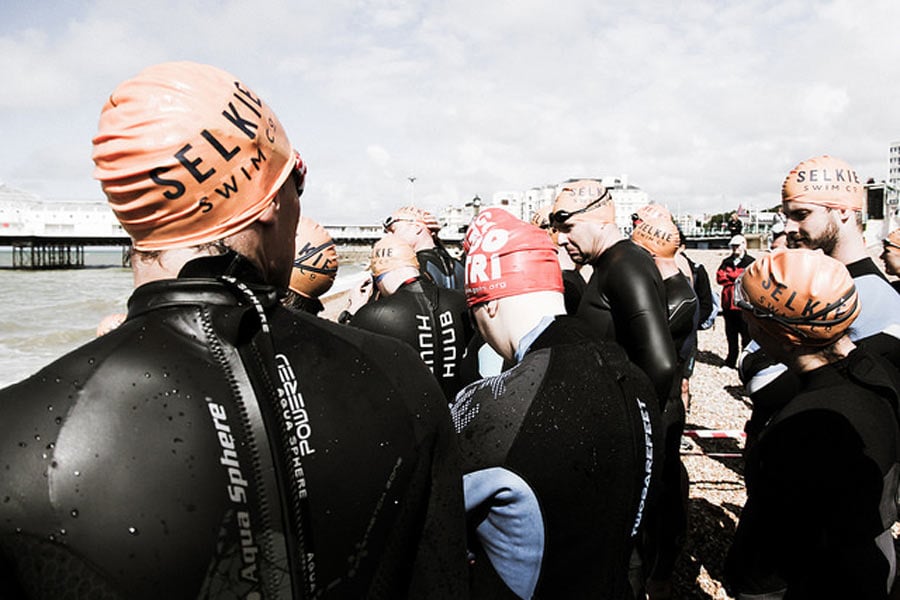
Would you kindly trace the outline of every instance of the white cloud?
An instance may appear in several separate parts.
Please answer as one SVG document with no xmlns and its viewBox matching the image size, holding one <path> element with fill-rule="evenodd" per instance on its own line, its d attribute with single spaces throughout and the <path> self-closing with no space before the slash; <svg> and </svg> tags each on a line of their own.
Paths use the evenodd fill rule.
<svg viewBox="0 0 900 600">
<path fill-rule="evenodd" d="M 811 7 L 801 0 L 750 0 L 738 3 L 697 0 L 675 3 L 644 1 L 626 3 L 453 0 L 442 2 L 336 0 L 328 3 L 179 1 L 144 3 L 100 0 L 72 5 L 50 19 L 25 18 L 24 8 L 4 8 L 14 29 L 0 29 L 0 76 L 7 83 L 0 100 L 0 129 L 11 142 L 0 148 L 0 178 L 51 194 L 97 195 L 90 173 L 90 144 L 100 107 L 113 86 L 149 63 L 186 58 L 219 65 L 249 82 L 276 110 L 310 167 L 310 182 L 304 202 L 320 219 L 372 222 L 410 198 L 409 176 L 416 176 L 415 197 L 431 209 L 504 190 L 554 183 L 570 177 L 626 174 L 654 198 L 685 209 L 753 202 L 773 205 L 784 173 L 803 158 L 825 152 L 843 156 L 867 175 L 885 176 L 888 142 L 900 138 L 900 114 L 895 109 L 900 80 L 891 75 L 900 58 L 894 32 L 900 20 L 900 2 L 833 0 Z"/>
</svg>

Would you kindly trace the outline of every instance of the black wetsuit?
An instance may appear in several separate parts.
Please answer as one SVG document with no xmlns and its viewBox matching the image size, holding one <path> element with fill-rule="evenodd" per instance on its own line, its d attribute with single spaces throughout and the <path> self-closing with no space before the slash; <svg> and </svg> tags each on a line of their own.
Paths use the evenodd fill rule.
<svg viewBox="0 0 900 600">
<path fill-rule="evenodd" d="M 625 350 L 629 358 L 649 376 L 655 387 L 660 406 L 664 404 L 669 394 L 676 372 L 676 354 L 668 326 L 666 294 L 662 279 L 650 254 L 626 238 L 612 246 L 593 262 L 593 273 L 582 298 L 577 315 L 591 326 L 601 340 L 616 340 Z"/>
<path fill-rule="evenodd" d="M 898 432 L 896 380 L 881 359 L 857 348 L 846 359 L 801 375 L 801 392 L 773 417 L 748 455 L 745 472 L 748 494 L 725 569 L 731 592 L 762 593 L 787 588 L 787 599 L 880 599 L 887 597 L 889 572 L 894 550 L 890 529 L 897 516 L 895 500 L 898 481 L 900 438 Z"/>
<path fill-rule="evenodd" d="M 384 296 L 361 307 L 349 322 L 353 326 L 400 339 L 414 349 L 438 380 L 448 401 L 452 400 L 464 384 L 461 374 L 461 363 L 473 331 L 464 295 L 456 290 L 441 288 L 421 276 L 402 284 L 391 296 Z"/>
<path fill-rule="evenodd" d="M 616 345 L 593 340 L 580 321 L 562 315 L 540 332 L 517 365 L 500 375 L 473 384 L 461 391 L 452 409 L 463 457 L 464 476 L 472 553 L 472 589 L 474 598 L 538 597 L 543 598 L 626 598 L 632 594 L 627 580 L 628 560 L 647 496 L 659 442 L 654 389 L 644 373 L 633 365 Z"/>
<path fill-rule="evenodd" d="M 694 261 L 686 255 L 682 254 L 689 264 L 692 274 L 693 288 L 697 297 L 699 313 L 698 316 L 698 323 L 702 324 L 708 320 L 712 314 L 714 305 L 711 286 L 708 273 L 703 265 Z"/>
<path fill-rule="evenodd" d="M 658 499 L 647 513 L 647 533 L 642 554 L 646 575 L 653 579 L 663 581 L 671 578 L 677 558 L 685 542 L 687 526 L 688 476 L 681 460 L 680 444 L 686 420 L 685 408 L 681 398 L 681 381 L 687 359 L 679 355 L 678 366 L 668 400 L 663 410 L 661 426 L 664 442 Z M 682 348 L 696 331 L 698 312 L 696 295 L 688 278 L 679 272 L 665 279 L 669 327 L 676 348 Z"/>
<path fill-rule="evenodd" d="M 562 270 L 564 289 L 564 299 L 566 311 L 568 315 L 576 315 L 581 299 L 587 286 L 587 282 L 577 270 L 571 269 Z"/>
<path fill-rule="evenodd" d="M 463 293 L 465 282 L 465 268 L 463 262 L 452 257 L 443 245 L 437 245 L 433 248 L 421 250 L 416 253 L 421 273 L 427 276 L 441 288 L 455 289 Z"/>
<path fill-rule="evenodd" d="M 188 262 L 177 280 L 154 281 L 138 288 L 130 298 L 128 318 L 120 327 L 61 358 L 23 382 L 0 391 L 0 597 L 167 599 L 187 598 L 446 597 L 465 596 L 464 521 L 458 454 L 441 390 L 406 345 L 281 307 L 274 288 L 261 284 L 255 270 L 243 258 L 231 253 Z"/>
</svg>

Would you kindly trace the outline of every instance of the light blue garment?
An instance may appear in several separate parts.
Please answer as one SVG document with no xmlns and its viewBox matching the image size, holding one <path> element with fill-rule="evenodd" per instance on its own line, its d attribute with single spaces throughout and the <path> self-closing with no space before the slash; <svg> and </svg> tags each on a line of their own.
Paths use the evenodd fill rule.
<svg viewBox="0 0 900 600">
<path fill-rule="evenodd" d="M 520 362 L 529 349 L 532 344 L 555 319 L 555 315 L 551 315 L 542 317 L 537 326 L 527 333 L 520 339 L 515 355 L 516 363 Z"/>
<path fill-rule="evenodd" d="M 536 495 L 524 480 L 515 473 L 500 467 L 495 467 L 465 474 L 463 478 L 466 513 L 486 505 L 488 515 L 476 528 L 478 538 L 496 572 L 511 590 L 520 597 L 527 599 L 533 596 L 539 578 L 544 548 L 544 531 L 543 518 Z"/>
</svg>

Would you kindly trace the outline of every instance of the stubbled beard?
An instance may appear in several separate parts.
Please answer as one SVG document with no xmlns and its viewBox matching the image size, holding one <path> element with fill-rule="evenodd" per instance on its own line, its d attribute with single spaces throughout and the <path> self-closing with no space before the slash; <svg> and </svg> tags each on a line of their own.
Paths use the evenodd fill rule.
<svg viewBox="0 0 900 600">
<path fill-rule="evenodd" d="M 820 249 L 828 256 L 832 255 L 838 243 L 839 231 L 837 225 L 833 222 L 829 222 L 820 236 L 814 237 L 807 237 L 798 232 L 791 232 L 788 237 L 788 244 L 789 248 L 797 248 Z"/>
</svg>

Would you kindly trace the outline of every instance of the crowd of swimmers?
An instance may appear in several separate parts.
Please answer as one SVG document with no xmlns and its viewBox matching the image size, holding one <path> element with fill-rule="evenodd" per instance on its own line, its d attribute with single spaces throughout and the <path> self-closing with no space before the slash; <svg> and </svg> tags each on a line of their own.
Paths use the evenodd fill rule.
<svg viewBox="0 0 900 600">
<path fill-rule="evenodd" d="M 495 206 L 481 210 L 467 227 L 461 259 L 443 247 L 434 215 L 413 205 L 399 208 L 383 222 L 385 234 L 372 248 L 369 274 L 334 321 L 317 317 L 338 270 L 338 253 L 325 228 L 300 214 L 308 169 L 271 108 L 242 80 L 209 65 L 180 62 L 150 66 L 115 89 L 103 107 L 93 147 L 94 173 L 118 219 L 133 241 L 134 290 L 126 312 L 102 324 L 97 338 L 0 394 L 0 598 L 669 598 L 688 530 L 688 479 L 680 454 L 698 335 L 722 313 L 729 342 L 726 367 L 737 369 L 753 404 L 744 459 L 747 497 L 723 571 L 727 589 L 736 599 L 888 598 L 896 587 L 895 525 L 900 477 L 900 295 L 870 257 L 861 231 L 865 189 L 851 165 L 828 155 L 805 160 L 789 171 L 782 188 L 783 213 L 772 250 L 752 258 L 738 230 L 716 275 L 722 298 L 712 293 L 708 272 L 684 254 L 684 239 L 666 208 L 651 203 L 633 214 L 630 236 L 618 229 L 611 192 L 595 180 L 569 181 L 528 223 Z M 883 241 L 885 271 L 899 275 L 900 229 Z"/>
</svg>

